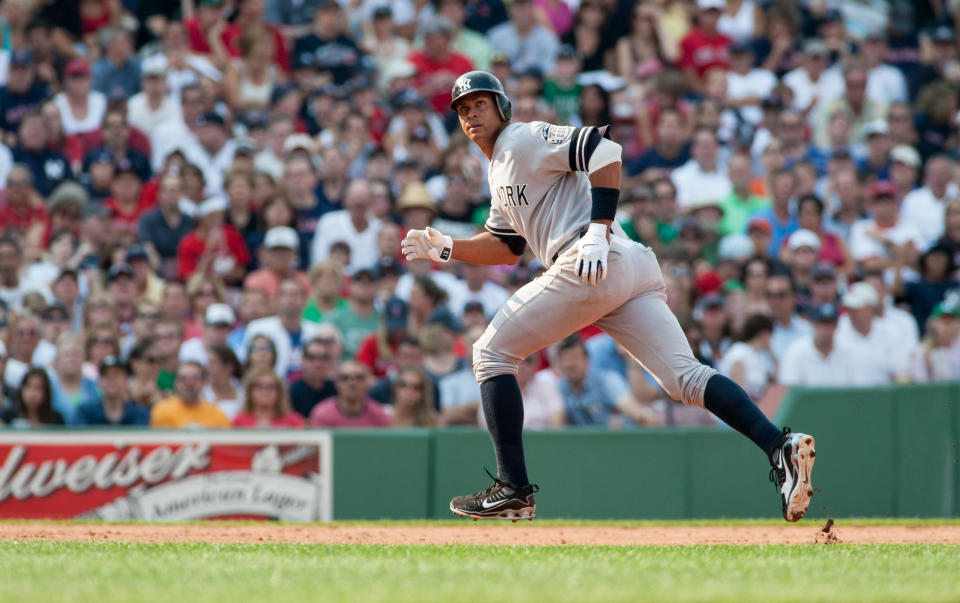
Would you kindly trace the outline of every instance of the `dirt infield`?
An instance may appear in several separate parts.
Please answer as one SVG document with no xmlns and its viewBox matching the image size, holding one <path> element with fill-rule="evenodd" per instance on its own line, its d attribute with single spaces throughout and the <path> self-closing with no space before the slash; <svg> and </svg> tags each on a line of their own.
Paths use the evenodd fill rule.
<svg viewBox="0 0 960 603">
<path fill-rule="evenodd" d="M 260 543 L 408 544 L 553 545 L 609 545 L 620 546 L 649 545 L 786 544 L 790 545 L 839 542 L 845 544 L 960 544 L 960 525 L 877 526 L 835 525 L 829 534 L 814 526 L 671 526 L 641 527 L 521 525 L 465 522 L 463 526 L 451 525 L 217 525 L 181 525 L 29 524 L 0 524 L 0 540 L 105 541 L 162 543 L 167 542 Z"/>
</svg>

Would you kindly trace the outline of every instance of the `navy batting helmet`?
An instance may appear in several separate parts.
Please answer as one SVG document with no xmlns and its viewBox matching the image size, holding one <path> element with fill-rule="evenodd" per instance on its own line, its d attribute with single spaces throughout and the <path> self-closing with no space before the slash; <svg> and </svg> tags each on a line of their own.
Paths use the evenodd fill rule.
<svg viewBox="0 0 960 603">
<path fill-rule="evenodd" d="M 484 71 L 470 71 L 457 78 L 452 88 L 452 98 L 450 109 L 455 110 L 459 98 L 478 91 L 485 91 L 493 93 L 496 98 L 498 108 L 501 118 L 505 121 L 509 121 L 512 116 L 512 106 L 506 95 L 502 83 L 493 75 Z"/>
</svg>

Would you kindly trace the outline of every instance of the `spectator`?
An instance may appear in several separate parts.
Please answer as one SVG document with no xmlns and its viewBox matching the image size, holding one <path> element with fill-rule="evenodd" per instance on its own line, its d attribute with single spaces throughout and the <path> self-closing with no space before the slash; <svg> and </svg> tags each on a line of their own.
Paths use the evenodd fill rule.
<svg viewBox="0 0 960 603">
<path fill-rule="evenodd" d="M 775 256 L 786 238 L 793 232 L 798 229 L 798 222 L 796 211 L 791 208 L 791 202 L 796 186 L 796 178 L 792 172 L 784 168 L 773 173 L 772 178 L 772 205 L 768 208 L 754 213 L 751 217 L 765 219 L 771 228 L 772 235 L 768 251 L 771 256 Z"/>
<path fill-rule="evenodd" d="M 558 386 L 563 397 L 566 414 L 566 423 L 575 426 L 604 426 L 612 428 L 642 424 L 647 421 L 647 410 L 632 398 L 626 381 L 614 371 L 598 372 L 589 370 L 589 358 L 582 340 L 576 333 L 557 344 L 556 355 L 558 372 L 561 376 Z"/>
<path fill-rule="evenodd" d="M 151 351 L 151 355 L 158 369 L 157 376 L 157 386 L 160 391 L 167 392 L 174 389 L 176 371 L 179 363 L 178 358 L 178 352 L 183 340 L 183 323 L 167 319 L 162 321 L 157 325 L 154 335 L 154 344 Z"/>
<path fill-rule="evenodd" d="M 4 413 L 0 418 L 0 422 L 17 427 L 38 427 L 58 425 L 64 425 L 63 417 L 53 407 L 51 385 L 46 371 L 42 368 L 32 368 L 23 377 L 22 381 L 17 388 L 16 399 L 17 403 L 15 409 L 4 409 Z"/>
<path fill-rule="evenodd" d="M 726 198 L 732 191 L 732 185 L 724 170 L 724 166 L 719 164 L 719 144 L 715 133 L 702 127 L 694 133 L 691 148 L 691 159 L 686 163 L 672 172 L 670 177 L 677 190 L 677 199 L 681 206 L 689 207 L 703 200 L 715 201 Z"/>
<path fill-rule="evenodd" d="M 171 428 L 203 428 L 230 427 L 230 421 L 223 412 L 213 403 L 201 398 L 201 394 L 207 377 L 206 368 L 195 362 L 187 362 L 177 365 L 174 395 L 154 405 L 151 411 L 150 427 Z"/>
<path fill-rule="evenodd" d="M 29 167 L 33 177 L 33 186 L 41 196 L 46 197 L 63 181 L 72 178 L 72 170 L 66 158 L 62 153 L 48 148 L 48 136 L 43 116 L 40 111 L 27 113 L 21 118 L 18 137 L 18 144 L 12 150 L 13 160 Z"/>
<path fill-rule="evenodd" d="M 771 354 L 771 343 L 774 327 L 773 321 L 767 316 L 760 314 L 754 314 L 746 318 L 738 342 L 732 345 L 718 366 L 718 370 L 742 386 L 754 400 L 759 400 L 770 382 L 775 379 L 777 367 L 776 361 Z"/>
<path fill-rule="evenodd" d="M 64 71 L 64 91 L 56 95 L 53 100 L 59 110 L 64 131 L 66 135 L 91 133 L 100 127 L 107 108 L 107 97 L 102 93 L 92 89 L 91 67 L 85 59 L 78 58 L 70 61 Z"/>
<path fill-rule="evenodd" d="M 249 344 L 245 350 L 246 361 L 243 368 L 243 373 L 247 373 L 254 369 L 261 368 L 271 368 L 276 371 L 278 370 L 278 356 L 277 347 L 274 341 L 267 335 L 260 334 L 252 337 Z"/>
<path fill-rule="evenodd" d="M 447 111 L 451 100 L 450 91 L 455 80 L 460 74 L 473 70 L 473 64 L 469 58 L 454 51 L 452 47 L 454 31 L 453 24 L 443 17 L 436 17 L 421 28 L 423 39 L 423 51 L 411 53 L 407 59 L 418 71 L 417 88 L 421 95 L 428 99 L 434 110 L 443 115 Z"/>
<path fill-rule="evenodd" d="M 241 58 L 229 61 L 225 74 L 224 83 L 224 95 L 228 105 L 236 112 L 241 112 L 268 108 L 273 90 L 278 78 L 278 68 L 272 61 L 275 54 L 275 42 L 270 31 L 262 27 L 250 27 L 240 35 L 238 42 Z"/>
<path fill-rule="evenodd" d="M 960 189 L 952 182 L 953 164 L 952 160 L 946 156 L 939 155 L 929 158 L 924 168 L 924 177 L 923 186 L 907 194 L 903 201 L 900 211 L 900 217 L 904 225 L 908 225 L 920 235 L 918 249 L 924 249 L 938 239 L 944 232 L 944 222 L 945 211 L 950 201 L 960 197 Z"/>
<path fill-rule="evenodd" d="M 287 226 L 276 226 L 267 231 L 260 254 L 263 268 L 249 273 L 244 280 L 244 287 L 264 290 L 271 302 L 276 299 L 280 282 L 286 279 L 291 279 L 297 281 L 305 292 L 311 292 L 310 280 L 303 272 L 298 269 L 299 261 L 299 238 L 296 231 L 292 228 Z"/>
<path fill-rule="evenodd" d="M 375 283 L 375 274 L 368 268 L 364 268 L 355 272 L 350 282 L 348 302 L 346 306 L 334 310 L 329 314 L 328 321 L 339 327 L 344 339 L 343 352 L 344 358 L 354 358 L 364 339 L 378 329 L 380 322 L 380 315 L 374 306 L 376 288 Z"/>
<path fill-rule="evenodd" d="M 509 297 L 505 289 L 490 280 L 490 269 L 486 266 L 462 263 L 463 280 L 458 281 L 458 286 L 449 292 L 450 297 L 449 306 L 457 316 L 461 316 L 467 303 L 473 301 L 480 302 L 486 315 L 491 316 L 506 302 Z"/>
<path fill-rule="evenodd" d="M 553 71 L 559 46 L 559 42 L 554 32 L 537 23 L 534 6 L 530 0 L 514 0 L 508 3 L 507 11 L 510 20 L 492 28 L 487 34 L 491 49 L 506 54 L 513 69 L 517 72 L 522 72 L 531 67 L 537 67 L 544 75 Z"/>
<path fill-rule="evenodd" d="M 797 219 L 799 228 L 811 232 L 817 236 L 819 242 L 817 259 L 817 263 L 826 263 L 832 265 L 841 272 L 848 275 L 853 275 L 856 266 L 844 240 L 834 233 L 824 230 L 824 209 L 823 202 L 814 195 L 805 195 L 797 200 Z"/>
<path fill-rule="evenodd" d="M 103 56 L 92 64 L 93 89 L 101 93 L 108 99 L 126 99 L 139 92 L 140 84 L 140 64 L 133 54 L 134 48 L 130 34 L 124 29 L 114 26 L 108 26 L 98 31 L 98 38 L 103 50 Z"/>
<path fill-rule="evenodd" d="M 888 106 L 868 98 L 866 94 L 868 71 L 861 63 L 851 62 L 845 65 L 843 74 L 845 90 L 843 95 L 829 102 L 820 110 L 815 129 L 814 140 L 818 147 L 831 148 L 829 130 L 830 122 L 837 114 L 846 117 L 850 123 L 850 142 L 861 145 L 866 140 L 866 125 L 878 120 L 885 120 Z"/>
<path fill-rule="evenodd" d="M 830 302 L 814 307 L 812 314 L 814 332 L 812 336 L 798 339 L 788 347 L 780 364 L 778 381 L 781 385 L 792 386 L 822 387 L 850 385 L 851 377 L 857 369 L 851 350 L 836 346 L 835 337 L 838 318 L 837 307 Z"/>
<path fill-rule="evenodd" d="M 892 291 L 897 301 L 908 304 L 916 324 L 922 333 L 935 306 L 947 297 L 949 292 L 960 290 L 960 285 L 954 275 L 956 268 L 953 255 L 948 247 L 939 244 L 930 248 L 919 257 L 919 280 L 905 280 L 904 275 L 905 265 L 911 250 L 909 244 L 894 246 L 893 253 L 894 261 L 893 268 L 894 276 Z"/>
<path fill-rule="evenodd" d="M 3 380 L 8 388 L 15 389 L 19 387 L 25 374 L 33 367 L 39 366 L 34 358 L 34 354 L 40 340 L 40 319 L 27 312 L 23 312 L 9 318 L 7 349 L 8 355 L 3 376 Z"/>
<path fill-rule="evenodd" d="M 680 43 L 680 56 L 678 64 L 687 74 L 690 85 L 695 89 L 702 89 L 702 77 L 713 67 L 727 68 L 729 64 L 729 49 L 733 41 L 718 31 L 717 26 L 725 6 L 724 0 L 698 0 L 696 26 L 690 30 Z"/>
<path fill-rule="evenodd" d="M 725 299 L 718 293 L 704 295 L 698 302 L 694 311 L 694 317 L 700 328 L 701 334 L 700 343 L 696 351 L 698 356 L 706 363 L 717 368 L 731 345 L 731 324 L 725 309 Z M 749 264 L 745 270 L 749 270 Z"/>
<path fill-rule="evenodd" d="M 733 154 L 728 163 L 728 176 L 731 186 L 731 190 L 728 196 L 719 200 L 723 215 L 717 226 L 717 232 L 721 235 L 746 232 L 749 218 L 752 214 L 760 212 L 770 207 L 770 202 L 768 198 L 755 195 L 749 190 L 752 179 L 751 164 L 749 155 L 743 153 Z"/>
<path fill-rule="evenodd" d="M 313 16 L 312 28 L 310 33 L 296 40 L 293 49 L 293 68 L 295 77 L 299 83 L 308 83 L 317 72 L 329 74 L 334 84 L 341 85 L 351 79 L 362 67 L 362 56 L 356 42 L 342 31 L 342 18 L 339 2 L 330 0 L 320 2 Z"/>
<path fill-rule="evenodd" d="M 843 297 L 843 304 L 848 312 L 840 318 L 834 340 L 838 347 L 849 350 L 849 354 L 856 362 L 856 370 L 850 375 L 851 385 L 862 386 L 878 386 L 892 384 L 896 370 L 895 360 L 890 352 L 903 343 L 893 341 L 889 331 L 885 330 L 876 319 L 875 306 L 880 302 L 876 291 L 869 283 L 859 282 L 852 285 Z"/>
<path fill-rule="evenodd" d="M 452 49 L 456 52 L 466 56 L 473 64 L 473 68 L 489 71 L 491 67 L 490 57 L 491 53 L 491 48 L 487 38 L 465 24 L 468 14 L 468 7 L 458 0 L 438 0 L 436 10 L 437 14 L 448 21 L 452 27 Z"/>
<path fill-rule="evenodd" d="M 385 304 L 382 318 L 375 331 L 364 338 L 359 345 L 355 355 L 355 359 L 366 365 L 375 377 L 382 377 L 392 373 L 399 367 L 397 363 L 399 346 L 408 335 L 407 328 L 409 317 L 407 304 L 398 298 L 391 298 Z"/>
<path fill-rule="evenodd" d="M 342 363 L 338 370 L 336 382 L 337 395 L 323 400 L 312 409 L 309 419 L 310 425 L 316 427 L 388 427 L 391 423 L 390 418 L 381 405 L 368 397 L 370 375 L 366 366 L 361 363 L 349 360 Z"/>
<path fill-rule="evenodd" d="M 98 382 L 83 375 L 83 368 L 86 352 L 83 338 L 70 334 L 65 334 L 58 339 L 56 356 L 49 373 L 54 407 L 68 425 L 83 424 L 83 418 L 79 411 L 80 407 L 87 403 L 98 399 Z"/>
<path fill-rule="evenodd" d="M 334 242 L 345 241 L 350 247 L 350 263 L 345 270 L 352 274 L 361 268 L 368 268 L 376 263 L 376 241 L 381 221 L 369 218 L 370 192 L 369 183 L 364 180 L 354 180 L 348 185 L 343 201 L 343 209 L 325 214 L 317 224 L 316 233 L 313 239 L 311 253 L 312 263 L 318 263 L 327 258 Z"/>
<path fill-rule="evenodd" d="M 296 279 L 288 278 L 281 281 L 275 305 L 276 311 L 275 315 L 255 320 L 249 323 L 244 335 L 245 347 L 248 348 L 255 335 L 266 335 L 272 342 L 275 347 L 277 372 L 281 377 L 296 379 L 300 373 L 303 344 L 310 339 L 317 326 L 302 319 L 302 313 L 306 302 L 307 292 L 303 290 Z"/>
<path fill-rule="evenodd" d="M 202 337 L 187 339 L 180 347 L 178 354 L 178 361 L 183 362 L 193 361 L 204 366 L 208 366 L 208 349 L 213 346 L 225 346 L 228 337 L 236 320 L 235 313 L 230 305 L 222 303 L 212 303 L 205 308 L 204 315 Z"/>
<path fill-rule="evenodd" d="M 893 266 L 893 250 L 895 246 L 905 245 L 913 249 L 907 253 L 915 254 L 917 250 L 923 247 L 922 235 L 912 225 L 901 218 L 897 210 L 894 187 L 888 182 L 875 182 L 871 189 L 871 198 L 870 211 L 873 217 L 861 219 L 852 226 L 850 237 L 850 252 L 856 262 L 869 270 L 884 270 Z"/>
<path fill-rule="evenodd" d="M 912 350 L 910 375 L 913 382 L 918 383 L 941 381 L 952 381 L 960 378 L 960 356 L 957 352 L 956 343 L 960 334 L 960 311 L 952 300 L 938 303 L 927 322 L 926 337 Z"/>
<path fill-rule="evenodd" d="M 431 427 L 437 425 L 437 421 L 432 396 L 433 390 L 431 381 L 422 369 L 415 367 L 404 367 L 398 370 L 397 376 L 393 383 L 393 390 L 391 395 L 392 417 L 392 426 L 397 427 Z M 476 415 L 474 410 L 474 421 Z"/>
<path fill-rule="evenodd" d="M 146 409 L 150 408 L 164 397 L 158 386 L 159 366 L 159 359 L 155 356 L 157 345 L 155 338 L 149 337 L 137 343 L 131 351 L 128 365 L 132 373 L 129 385 L 129 392 L 132 399 Z"/>
<path fill-rule="evenodd" d="M 131 95 L 127 102 L 127 120 L 130 125 L 146 134 L 151 141 L 155 140 L 158 129 L 165 123 L 183 123 L 183 118 L 180 106 L 175 97 L 168 96 L 168 89 L 166 81 L 167 71 L 163 64 L 153 61 L 145 65 L 141 73 L 140 88 L 143 90 Z"/>
<path fill-rule="evenodd" d="M 244 387 L 244 400 L 243 408 L 233 420 L 234 427 L 275 427 L 298 428 L 304 426 L 304 418 L 291 408 L 289 392 L 283 380 L 272 370 L 262 368 L 252 372 L 247 376 Z"/>
<path fill-rule="evenodd" d="M 201 395 L 205 399 L 212 401 L 232 421 L 243 406 L 244 400 L 244 394 L 241 382 L 243 375 L 242 366 L 236 355 L 228 346 L 221 344 L 214 344 L 207 347 L 207 368 L 209 376 L 208 382 Z"/>
<path fill-rule="evenodd" d="M 301 378 L 293 383 L 290 388 L 290 396 L 293 409 L 303 417 L 309 417 L 313 409 L 319 401 L 338 395 L 334 380 L 336 373 L 339 354 L 335 330 L 331 329 L 331 334 L 324 336 L 315 336 L 305 344 L 304 348 Z"/>
<path fill-rule="evenodd" d="M 7 132 L 14 133 L 18 131 L 22 118 L 29 113 L 39 109 L 40 104 L 49 97 L 49 92 L 43 82 L 36 79 L 33 53 L 28 48 L 20 48 L 10 52 L 6 85 L 0 88 L 0 132 Z"/>
<path fill-rule="evenodd" d="M 802 337 L 812 335 L 813 330 L 811 325 L 796 312 L 797 300 L 795 283 L 789 273 L 775 272 L 767 279 L 767 297 L 770 307 L 773 326 L 770 348 L 772 355 L 777 362 L 781 361 L 786 350 L 792 342 Z"/>
<path fill-rule="evenodd" d="M 252 321 L 269 316 L 271 309 L 266 293 L 259 289 L 243 289 L 237 311 L 238 322 L 227 338 L 227 343 L 238 356 L 243 356 L 244 345 L 243 341 L 247 326 Z"/>
<path fill-rule="evenodd" d="M 157 207 L 144 213 L 140 218 L 137 238 L 147 249 L 149 253 L 159 258 L 161 266 L 161 274 L 168 278 L 176 276 L 177 250 L 182 240 L 195 229 L 193 218 L 183 215 L 180 208 L 180 203 L 183 193 L 181 176 L 173 172 L 166 172 L 160 176 L 157 194 Z"/>
<path fill-rule="evenodd" d="M 344 275 L 342 266 L 335 262 L 328 259 L 320 262 L 312 266 L 309 273 L 309 281 L 312 294 L 308 300 L 304 310 L 303 318 L 309 322 L 318 323 L 324 322 L 325 318 L 335 310 L 345 306 L 347 302 L 341 295 L 344 282 Z"/>
<path fill-rule="evenodd" d="M 221 197 L 212 197 L 203 202 L 198 211 L 196 227 L 191 233 L 182 238 L 177 248 L 178 278 L 187 279 L 195 273 L 206 275 L 212 274 L 234 281 L 246 271 L 246 266 L 250 260 L 250 255 L 241 236 L 234 227 L 223 222 L 228 203 Z"/>
<path fill-rule="evenodd" d="M 3 202 L 0 206 L 0 228 L 8 232 L 17 231 L 27 239 L 34 239 L 46 230 L 48 222 L 48 215 L 43 203 L 33 186 L 33 175 L 28 166 L 24 164 L 17 163 L 12 166 L 7 175 L 6 187 L 2 191 L 2 198 Z"/>
<path fill-rule="evenodd" d="M 818 102 L 825 101 L 828 93 L 829 77 L 823 78 L 824 72 L 828 66 L 829 50 L 823 41 L 817 38 L 812 38 L 805 41 L 803 45 L 803 58 L 800 65 L 784 75 L 782 81 L 793 93 L 792 108 L 802 113 L 809 118 Z"/>
<path fill-rule="evenodd" d="M 109 356 L 101 362 L 99 369 L 100 378 L 99 383 L 101 394 L 98 399 L 94 399 L 79 406 L 77 410 L 81 424 L 92 426 L 113 426 L 122 425 L 145 426 L 150 425 L 150 411 L 129 397 L 128 380 L 128 369 L 117 357 Z"/>
</svg>

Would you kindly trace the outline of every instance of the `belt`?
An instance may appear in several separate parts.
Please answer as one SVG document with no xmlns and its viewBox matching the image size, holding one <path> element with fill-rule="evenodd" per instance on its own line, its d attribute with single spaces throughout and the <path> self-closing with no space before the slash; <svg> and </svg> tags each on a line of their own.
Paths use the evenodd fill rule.
<svg viewBox="0 0 960 603">
<path fill-rule="evenodd" d="M 573 244 L 585 235 L 588 229 L 581 229 L 580 231 L 564 243 L 560 248 L 557 253 L 555 253 L 551 260 L 551 264 L 555 263 L 559 256 L 570 248 L 571 245 Z"/>
</svg>

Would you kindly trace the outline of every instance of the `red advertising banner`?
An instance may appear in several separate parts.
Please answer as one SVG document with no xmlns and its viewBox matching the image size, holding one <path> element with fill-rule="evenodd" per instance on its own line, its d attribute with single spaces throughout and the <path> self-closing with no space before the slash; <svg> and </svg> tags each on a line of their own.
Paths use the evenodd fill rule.
<svg viewBox="0 0 960 603">
<path fill-rule="evenodd" d="M 237 516 L 292 521 L 330 520 L 332 516 L 332 440 L 326 432 L 214 433 L 193 433 L 119 432 L 70 433 L 0 433 L 0 518 L 96 518 L 110 520 L 174 521 Z"/>
</svg>

